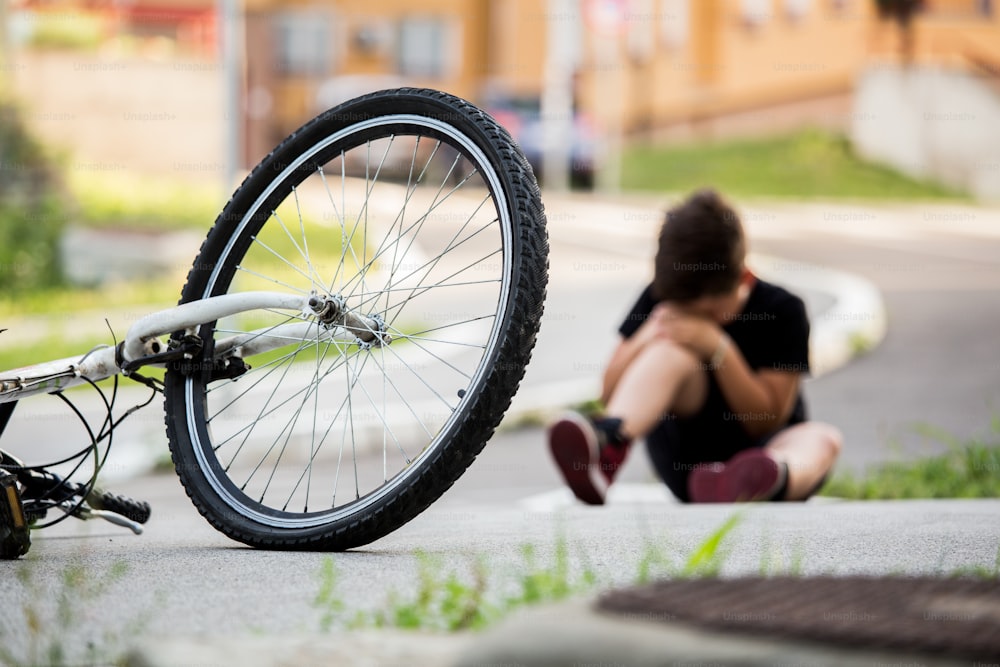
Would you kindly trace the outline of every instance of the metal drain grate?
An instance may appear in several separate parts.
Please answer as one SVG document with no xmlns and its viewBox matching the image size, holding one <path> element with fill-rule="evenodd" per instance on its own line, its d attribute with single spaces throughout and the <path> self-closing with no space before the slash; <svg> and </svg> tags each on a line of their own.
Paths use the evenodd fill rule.
<svg viewBox="0 0 1000 667">
<path fill-rule="evenodd" d="M 698 627 L 780 638 L 821 641 L 839 645 L 943 654 L 994 661 L 1000 654 L 1000 581 L 969 578 L 902 578 L 831 577 L 809 578 L 777 577 L 745 579 L 711 579 L 668 581 L 606 593 L 597 600 L 597 610 L 634 619 L 693 624 Z"/>
</svg>

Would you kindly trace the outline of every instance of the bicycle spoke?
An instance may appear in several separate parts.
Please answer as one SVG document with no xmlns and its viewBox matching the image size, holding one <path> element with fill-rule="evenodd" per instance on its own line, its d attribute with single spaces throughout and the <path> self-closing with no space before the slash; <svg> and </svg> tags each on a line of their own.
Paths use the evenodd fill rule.
<svg viewBox="0 0 1000 667">
<path fill-rule="evenodd" d="M 334 197 L 333 192 L 330 190 L 325 171 L 321 165 L 318 166 L 318 173 L 340 226 L 341 232 L 341 248 L 340 257 L 328 291 L 330 293 L 334 293 L 338 278 L 342 279 L 340 271 L 344 266 L 348 249 L 348 239 L 346 231 L 346 156 L 342 150 L 339 156 L 341 167 L 341 205 L 338 209 Z"/>
<path fill-rule="evenodd" d="M 405 231 L 401 231 L 400 238 L 404 234 L 410 234 L 410 241 L 406 248 L 400 257 L 405 257 L 413 247 L 414 242 L 422 230 L 424 225 L 435 210 L 446 203 L 448 199 L 459 189 L 457 187 L 439 200 L 440 192 L 444 189 L 443 185 L 435 195 L 435 199 L 430 208 L 411 225 Z M 400 282 L 396 278 L 395 272 L 399 267 L 398 265 L 392 267 L 390 274 L 390 282 Z M 412 275 L 416 272 L 427 266 L 427 264 L 424 264 L 402 278 L 404 279 Z M 366 271 L 375 260 L 378 259 L 378 256 L 373 256 L 371 262 L 362 268 L 362 272 Z M 341 291 L 344 291 L 346 285 L 341 285 Z M 486 226 L 492 225 L 496 220 L 487 224 Z M 416 229 L 411 235 L 409 231 Z M 440 259 L 441 255 L 440 253 L 437 258 Z M 459 234 L 463 230 L 459 230 Z M 447 248 L 442 254 L 448 250 Z M 466 225 L 469 223 L 466 220 Z M 350 282 L 346 284 L 351 285 Z"/>
<path fill-rule="evenodd" d="M 292 286 L 291 284 L 269 277 L 240 265 L 236 267 L 238 270 L 268 281 L 286 288 L 303 295 L 309 295 L 310 290 L 304 290 L 298 287 Z"/>
<path fill-rule="evenodd" d="M 425 334 L 434 332 L 487 319 L 495 319 L 497 314 L 489 314 L 439 326 L 413 333 L 407 334 L 400 330 L 390 327 L 389 329 L 394 337 L 407 337 L 414 338 L 422 336 Z"/>
<path fill-rule="evenodd" d="M 435 437 L 427 427 L 423 418 L 418 415 L 402 392 L 391 378 L 387 370 L 383 359 L 383 364 L 379 366 L 382 372 L 382 376 L 387 385 L 392 388 L 395 394 L 399 397 L 401 401 L 407 408 L 411 415 L 429 439 L 433 439 Z M 400 450 L 404 457 L 407 465 L 412 462 L 410 458 L 403 449 Z M 376 365 L 379 365 L 376 360 Z"/>
<path fill-rule="evenodd" d="M 413 150 L 407 175 L 406 196 L 400 208 L 400 211 L 386 235 L 386 236 L 376 252 L 376 256 L 380 252 L 385 242 L 389 239 L 397 221 L 398 221 L 402 235 L 407 206 L 413 195 L 416 191 L 420 180 L 413 184 L 413 174 L 416 162 L 416 157 L 419 150 L 420 138 L 418 137 L 414 144 Z M 397 242 L 393 244 L 393 256 L 390 262 L 390 267 L 395 267 L 399 258 L 399 245 L 397 236 Z M 392 287 L 393 275 L 391 270 L 387 283 L 387 287 Z M 421 172 L 420 177 L 421 179 L 429 162 L 424 164 L 424 168 Z M 389 304 L 388 295 L 386 295 L 386 309 Z M 376 298 L 376 307 L 379 304 Z"/>
<path fill-rule="evenodd" d="M 428 389 L 447 407 L 450 412 L 454 411 L 455 407 L 448 403 L 448 401 L 442 397 L 438 391 L 428 383 L 424 377 L 418 373 L 394 350 L 390 347 L 388 349 L 407 370 Z"/>
<path fill-rule="evenodd" d="M 416 230 L 410 237 L 410 242 L 402 254 L 404 258 L 412 247 L 417 235 L 419 234 L 424 224 L 433 212 L 447 201 L 459 189 L 460 185 L 455 187 L 442 198 L 441 195 L 447 182 L 447 176 L 435 193 L 430 208 L 412 225 L 406 229 L 405 234 L 409 234 L 410 230 L 416 228 Z M 359 275 L 363 276 L 371 266 L 370 262 L 360 268 Z M 458 157 L 449 170 L 449 175 L 457 163 Z M 390 272 L 390 281 L 394 276 L 395 267 Z M 341 285 L 341 291 L 351 284 L 350 280 L 346 285 Z M 371 261 L 374 262 L 378 257 L 373 257 Z"/>
<path fill-rule="evenodd" d="M 268 480 L 260 494 L 260 502 L 262 502 L 272 481 L 294 431 L 303 410 L 310 397 L 318 395 L 321 378 L 320 374 L 321 360 L 317 346 L 317 365 L 313 375 L 313 379 L 306 394 L 293 414 L 279 435 L 287 430 L 287 434 L 273 466 Z M 266 454 L 265 459 L 273 450 L 273 446 L 277 443 L 277 439 Z M 324 359 L 329 349 L 329 345 L 322 356 Z M 254 476 L 252 472 L 246 483 Z"/>
<path fill-rule="evenodd" d="M 252 238 L 256 245 L 263 248 L 281 261 L 293 270 L 311 282 L 313 282 L 313 278 L 309 275 L 276 251 L 256 237 Z M 276 214 L 273 214 L 275 218 L 280 220 Z"/>
<path fill-rule="evenodd" d="M 387 481 L 388 477 L 388 473 L 387 434 L 392 437 L 398 448 L 402 451 L 402 445 L 392 432 L 388 425 L 388 408 L 387 395 L 388 393 L 385 372 L 382 375 L 382 411 L 381 415 L 384 425 L 382 444 L 383 472 L 383 482 Z M 380 348 L 381 361 L 383 368 L 385 365 L 385 350 Z"/>
<path fill-rule="evenodd" d="M 486 345 L 480 344 L 470 343 L 459 341 L 429 338 L 412 336 L 401 334 L 399 338 L 414 341 L 420 341 L 446 344 L 458 347 L 463 347 L 480 350 L 485 349 Z"/>
<path fill-rule="evenodd" d="M 312 276 L 312 286 L 325 284 L 312 264 L 310 257 L 307 238 L 305 230 L 305 224 L 302 212 L 297 189 L 293 188 L 293 192 L 296 210 L 299 223 L 302 240 L 302 249 L 299 248 L 291 234 L 275 212 L 275 214 L 289 238 L 302 255 Z"/>
<path fill-rule="evenodd" d="M 313 465 L 316 456 L 319 452 L 319 447 L 314 446 L 311 450 L 309 460 L 296 482 L 282 508 L 286 510 L 295 493 L 301 484 L 302 480 L 308 477 L 311 480 Z M 392 431 L 386 418 L 387 409 L 384 402 L 382 414 L 378 415 L 384 428 L 384 434 L 389 434 L 409 464 L 410 460 L 406 455 L 401 444 Z M 368 392 L 363 383 L 359 382 L 357 386 L 363 391 L 374 407 L 375 403 Z M 310 496 L 309 485 L 307 481 L 306 499 Z M 383 481 L 388 478 L 383 464 Z M 383 439 L 383 451 L 384 453 L 385 442 Z M 302 511 L 308 511 L 307 507 Z M 315 431 L 313 435 L 315 440 Z M 346 398 L 344 403 L 346 406 Z"/>
<path fill-rule="evenodd" d="M 271 415 L 279 409 L 283 407 L 303 392 L 308 390 L 307 386 L 295 392 L 286 399 L 269 410 L 268 411 L 266 405 L 262 410 L 257 419 L 239 429 L 229 437 L 216 443 L 212 449 L 217 450 L 243 433 L 253 429 L 260 420 Z M 278 380 L 272 393 L 276 392 L 292 364 L 288 364 L 282 378 Z M 332 367 L 328 374 L 337 368 Z"/>
<path fill-rule="evenodd" d="M 285 367 L 280 377 L 274 385 L 268 398 L 255 419 L 246 427 L 247 433 L 228 464 L 224 469 L 228 471 L 253 432 L 256 427 L 267 414 L 267 409 L 277 393 L 283 381 L 292 367 L 292 363 L 288 363 Z M 231 438 L 216 444 L 214 448 L 216 452 L 240 433 L 242 429 Z M 281 408 L 282 403 L 274 409 Z M 305 342 L 301 347 L 305 348 Z"/>
<path fill-rule="evenodd" d="M 314 460 L 319 407 L 319 386 L 314 393 L 314 399 L 310 440 L 310 461 Z M 303 508 L 303 512 L 308 512 L 308 504 L 310 495 L 312 478 L 312 465 L 308 466 L 308 477 L 306 486 L 305 497 Z M 317 347 L 316 364 L 316 376 L 318 377 L 326 351 L 321 358 Z M 293 489 L 283 508 L 286 509 L 291 500 L 298 485 Z"/>
</svg>

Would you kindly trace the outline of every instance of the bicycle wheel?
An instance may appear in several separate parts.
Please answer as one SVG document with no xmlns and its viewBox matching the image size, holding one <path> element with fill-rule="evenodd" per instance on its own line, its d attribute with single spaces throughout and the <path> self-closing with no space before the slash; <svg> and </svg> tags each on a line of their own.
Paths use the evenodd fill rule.
<svg viewBox="0 0 1000 667">
<path fill-rule="evenodd" d="M 378 336 L 368 342 L 313 336 L 244 360 L 251 369 L 236 378 L 172 368 L 165 377 L 167 433 L 178 476 L 199 511 L 218 529 L 235 540 L 263 548 L 342 550 L 366 544 L 395 530 L 435 501 L 470 465 L 493 433 L 523 376 L 538 329 L 547 278 L 547 236 L 538 187 L 528 163 L 505 130 L 473 105 L 439 91 L 404 89 L 378 92 L 347 102 L 315 118 L 287 138 L 251 172 L 224 209 L 200 250 L 182 293 L 181 303 L 232 292 L 264 289 L 319 296 L 376 324 Z M 256 311 L 203 325 L 198 333 L 205 343 L 197 369 L 213 366 L 213 342 L 251 331 L 260 336 L 286 323 L 317 320 L 317 315 Z"/>
</svg>

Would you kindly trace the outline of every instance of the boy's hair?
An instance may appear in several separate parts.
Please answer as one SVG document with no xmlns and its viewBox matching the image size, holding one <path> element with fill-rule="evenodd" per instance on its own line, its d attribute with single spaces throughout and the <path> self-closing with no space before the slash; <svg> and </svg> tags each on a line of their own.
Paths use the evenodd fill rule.
<svg viewBox="0 0 1000 667">
<path fill-rule="evenodd" d="M 683 302 L 726 293 L 736 288 L 742 276 L 746 247 L 742 225 L 736 213 L 714 190 L 707 189 L 696 192 L 683 202 L 667 211 L 660 233 L 654 267 L 653 294 L 656 299 Z"/>
</svg>

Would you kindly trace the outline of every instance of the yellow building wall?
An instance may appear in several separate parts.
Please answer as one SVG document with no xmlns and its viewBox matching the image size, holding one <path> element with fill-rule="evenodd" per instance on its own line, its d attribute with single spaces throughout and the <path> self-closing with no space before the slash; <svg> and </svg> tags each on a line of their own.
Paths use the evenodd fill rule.
<svg viewBox="0 0 1000 667">
<path fill-rule="evenodd" d="M 722 24 L 716 28 L 721 35 L 717 88 L 718 104 L 722 109 L 759 106 L 850 90 L 855 75 L 865 58 L 865 21 L 870 3 L 855 3 L 849 10 L 837 11 L 829 0 L 815 0 L 804 5 L 803 14 L 792 14 L 783 0 L 772 0 L 770 14 L 756 24 L 747 25 L 739 0 L 727 0 L 722 15 Z"/>
<path fill-rule="evenodd" d="M 587 13 L 588 0 L 576 0 L 577 17 L 553 16 L 549 0 L 331 0 L 322 4 L 308 0 L 247 0 L 248 20 L 302 8 L 322 8 L 336 18 L 337 57 L 331 75 L 366 76 L 387 82 L 440 88 L 479 102 L 489 86 L 518 95 L 542 94 L 550 22 L 574 22 L 580 39 L 579 68 L 575 83 L 578 108 L 604 125 L 617 124 L 629 132 L 824 97 L 850 94 L 856 76 L 870 59 L 898 53 L 899 36 L 895 24 L 878 20 L 872 0 L 628 0 L 625 18 L 615 31 L 603 33 Z M 1000 7 L 988 18 L 981 14 L 977 0 L 928 0 L 928 9 L 914 21 L 915 49 L 920 58 L 984 67 L 1000 74 Z M 401 20 L 415 17 L 444 17 L 452 27 L 453 43 L 444 77 L 396 79 L 395 31 Z M 270 76 L 268 85 L 278 93 L 275 112 L 287 130 L 309 115 L 318 83 L 315 79 Z M 383 48 L 360 50 L 356 39 L 366 31 L 390 42 Z"/>
<path fill-rule="evenodd" d="M 839 11 L 831 0 L 812 0 L 801 15 L 788 13 L 785 0 L 772 0 L 763 4 L 766 10 L 754 16 L 758 21 L 748 21 L 742 0 L 690 0 L 687 39 L 679 45 L 671 45 L 658 36 L 651 57 L 638 60 L 630 54 L 627 34 L 618 38 L 616 67 L 593 56 L 601 38 L 590 36 L 585 98 L 598 110 L 613 78 L 620 75 L 627 100 L 624 123 L 626 129 L 639 129 L 849 91 L 855 75 L 866 59 L 867 36 L 872 22 L 870 4 L 856 0 Z"/>
<path fill-rule="evenodd" d="M 441 18 L 449 23 L 451 39 L 450 49 L 447 56 L 448 68 L 444 78 L 418 78 L 407 80 L 408 84 L 441 88 L 465 98 L 474 93 L 483 74 L 490 41 L 488 29 L 489 5 L 488 0 L 422 0 L 418 3 L 405 0 L 338 0 L 333 4 L 342 23 L 341 33 L 349 46 L 357 30 L 370 27 L 392 33 L 398 20 L 406 18 Z M 379 75 L 392 75 L 396 70 L 396 59 L 392 48 L 371 54 L 363 54 L 357 49 L 348 48 L 340 67 L 343 72 Z"/>
<path fill-rule="evenodd" d="M 994 3 L 992 15 L 986 16 L 978 11 L 979 3 L 974 0 L 935 0 L 929 12 L 914 24 L 914 40 L 917 60 L 941 62 L 960 67 L 971 67 L 1000 78 L 1000 4 Z"/>
<path fill-rule="evenodd" d="M 548 30 L 548 19 L 545 0 L 505 0 L 501 2 L 491 2 L 488 20 L 491 44 L 487 53 L 489 82 L 515 95 L 539 94 L 543 86 Z"/>
<path fill-rule="evenodd" d="M 333 0 L 322 3 L 304 0 L 246 0 L 248 69 L 248 87 L 258 85 L 271 92 L 275 123 L 281 132 L 287 132 L 316 113 L 317 96 L 323 84 L 334 77 L 354 77 L 357 90 L 349 89 L 354 95 L 378 87 L 404 85 L 436 88 L 464 97 L 475 97 L 487 72 L 488 55 L 493 44 L 489 28 L 490 0 L 422 0 L 418 3 L 402 0 Z M 332 28 L 331 59 L 326 76 L 274 73 L 274 55 L 273 24 L 277 16 L 305 12 L 328 21 Z M 400 20 L 425 18 L 440 20 L 448 26 L 444 60 L 445 66 L 441 76 L 398 76 L 396 44 Z M 360 46 L 364 39 L 369 39 L 367 49 Z"/>
</svg>

